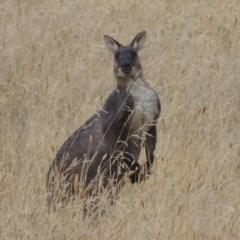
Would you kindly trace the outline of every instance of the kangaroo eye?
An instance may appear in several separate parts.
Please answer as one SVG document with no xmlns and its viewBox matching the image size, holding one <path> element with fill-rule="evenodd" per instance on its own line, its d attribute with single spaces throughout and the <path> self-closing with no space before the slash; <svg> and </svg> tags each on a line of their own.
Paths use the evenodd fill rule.
<svg viewBox="0 0 240 240">
<path fill-rule="evenodd" d="M 116 59 L 118 59 L 120 55 L 119 53 L 116 53 L 115 56 Z"/>
<path fill-rule="evenodd" d="M 132 52 L 132 57 L 136 57 L 137 55 L 137 53 L 136 52 Z"/>
</svg>

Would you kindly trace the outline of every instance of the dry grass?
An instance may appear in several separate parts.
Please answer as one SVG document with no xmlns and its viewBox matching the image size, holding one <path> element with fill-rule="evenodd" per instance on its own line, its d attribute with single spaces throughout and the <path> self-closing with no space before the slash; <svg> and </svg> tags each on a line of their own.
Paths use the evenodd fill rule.
<svg viewBox="0 0 240 240">
<path fill-rule="evenodd" d="M 216 239 L 240 239 L 240 50 L 240 4 L 238 0 L 168 1 L 101 1 L 62 1 L 58 0 L 46 1 L 19 1 L 8 0 L 0 2 L 0 155 L 0 239 Z M 152 175 L 148 181 L 139 185 L 126 185 L 115 204 L 103 218 L 81 219 L 81 203 L 73 203 L 60 212 L 47 214 L 45 182 L 48 168 L 62 142 L 99 108 L 115 84 L 112 71 L 112 57 L 105 48 L 102 35 L 107 34 L 126 44 L 141 30 L 147 30 L 148 38 L 144 49 L 140 54 L 146 78 L 159 94 L 163 107 L 158 127 L 158 139 L 156 160 Z"/>
</svg>

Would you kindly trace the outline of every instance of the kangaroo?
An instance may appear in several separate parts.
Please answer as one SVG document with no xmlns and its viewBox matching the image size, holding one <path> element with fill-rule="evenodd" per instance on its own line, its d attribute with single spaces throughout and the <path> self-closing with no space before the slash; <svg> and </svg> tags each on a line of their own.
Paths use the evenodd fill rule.
<svg viewBox="0 0 240 240">
<path fill-rule="evenodd" d="M 148 176 L 154 161 L 154 154 L 157 138 L 156 124 L 160 115 L 161 107 L 159 99 L 157 94 L 144 79 L 138 53 L 143 48 L 146 38 L 146 32 L 144 31 L 137 34 L 130 44 L 125 46 L 121 44 L 109 36 L 105 35 L 104 39 L 106 47 L 114 56 L 114 72 L 117 84 L 117 88 L 108 96 L 102 109 L 95 114 L 81 127 L 72 134 L 62 145 L 48 171 L 47 178 L 48 204 L 60 195 L 60 190 L 55 189 L 59 187 L 66 193 L 65 197 L 67 198 L 78 193 L 75 184 L 80 182 L 85 196 L 95 196 L 101 189 L 109 187 L 111 180 L 117 184 L 121 182 L 126 174 L 130 179 L 131 183 L 139 182 Z M 141 167 L 138 161 L 142 145 L 144 144 L 147 160 Z M 98 183 L 101 177 L 101 185 Z"/>
</svg>

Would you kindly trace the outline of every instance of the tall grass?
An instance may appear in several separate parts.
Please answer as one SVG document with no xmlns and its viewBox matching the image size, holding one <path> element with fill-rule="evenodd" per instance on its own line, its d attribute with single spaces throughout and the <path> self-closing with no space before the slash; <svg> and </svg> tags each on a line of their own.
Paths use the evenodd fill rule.
<svg viewBox="0 0 240 240">
<path fill-rule="evenodd" d="M 240 233 L 240 51 L 240 4 L 238 0 L 188 1 L 93 1 L 26 0 L 22 1 L 7 0 L 0 2 L 0 176 L 0 239 L 240 239 Z M 66 138 L 97 110 L 101 107 L 106 97 L 114 87 L 115 83 L 112 71 L 113 59 L 104 46 L 103 35 L 107 34 L 117 39 L 122 43 L 127 43 L 141 30 L 146 30 L 148 35 L 147 41 L 140 55 L 146 79 L 159 94 L 163 108 L 158 126 L 158 139 L 155 164 L 150 178 L 146 182 L 136 185 L 126 184 L 115 205 L 101 218 L 93 218 L 81 219 L 81 201 L 70 204 L 60 212 L 48 214 L 45 183 L 48 169 L 58 149 Z"/>
</svg>

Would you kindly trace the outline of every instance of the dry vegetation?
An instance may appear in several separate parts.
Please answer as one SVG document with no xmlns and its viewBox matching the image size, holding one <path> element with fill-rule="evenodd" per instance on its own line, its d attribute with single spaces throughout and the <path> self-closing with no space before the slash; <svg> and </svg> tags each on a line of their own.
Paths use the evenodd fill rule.
<svg viewBox="0 0 240 240">
<path fill-rule="evenodd" d="M 143 1 L 90 1 L 63 0 L 21 1 L 8 0 L 0 2 L 0 167 L 0 239 L 216 239 L 240 239 L 240 64 L 240 2 L 235 0 Z M 107 34 L 127 44 L 135 35 L 145 29 L 149 35 L 144 49 L 140 54 L 146 78 L 159 94 L 163 106 L 158 128 L 158 140 L 155 164 L 152 175 L 148 181 L 139 185 L 127 184 L 114 205 L 102 218 L 89 218 L 82 221 L 81 202 L 74 202 L 58 213 L 48 214 L 45 189 L 46 173 L 58 149 L 65 139 L 98 109 L 101 107 L 107 95 L 115 86 L 112 70 L 112 57 L 105 48 L 102 35 Z"/>
</svg>

